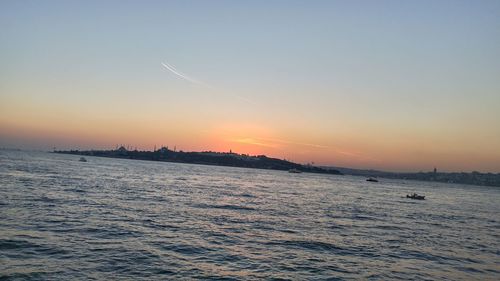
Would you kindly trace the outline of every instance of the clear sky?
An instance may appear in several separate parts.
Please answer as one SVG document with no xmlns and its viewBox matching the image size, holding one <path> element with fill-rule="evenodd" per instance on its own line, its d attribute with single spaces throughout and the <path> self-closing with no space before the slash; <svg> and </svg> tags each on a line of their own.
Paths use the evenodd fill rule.
<svg viewBox="0 0 500 281">
<path fill-rule="evenodd" d="M 432 170 L 435 166 L 440 170 L 500 172 L 500 1 L 443 1 L 143 1 L 2 1 L 0 8 L 0 146 L 40 148 L 114 148 L 117 143 L 145 149 L 166 145 L 184 150 L 211 150 L 268 155 L 298 162 L 402 171 Z"/>
</svg>

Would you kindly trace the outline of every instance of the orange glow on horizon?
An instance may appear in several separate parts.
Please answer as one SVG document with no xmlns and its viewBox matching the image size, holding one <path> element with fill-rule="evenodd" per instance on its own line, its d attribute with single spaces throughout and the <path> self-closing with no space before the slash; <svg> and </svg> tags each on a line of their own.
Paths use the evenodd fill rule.
<svg viewBox="0 0 500 281">
<path fill-rule="evenodd" d="M 138 149 L 149 150 L 163 145 L 185 151 L 217 151 L 222 152 L 231 150 L 237 153 L 253 155 L 264 155 L 300 163 L 312 163 L 319 165 L 326 165 L 408 171 L 429 170 L 433 167 L 447 167 L 448 170 L 463 171 L 462 159 L 467 159 L 471 170 L 500 171 L 500 166 L 495 155 L 485 155 L 474 151 L 477 157 L 470 157 L 470 152 L 464 150 L 456 151 L 451 148 L 444 151 L 440 143 L 400 138 L 387 138 L 385 142 L 359 134 L 357 135 L 341 134 L 337 137 L 331 135 L 327 136 L 312 132 L 299 134 L 300 131 L 273 130 L 271 126 L 249 123 L 221 123 L 210 126 L 200 126 L 193 122 L 186 125 L 156 121 L 144 122 L 129 120 L 98 119 L 90 120 L 74 114 L 71 118 L 63 119 L 57 117 L 59 113 L 53 110 L 52 114 L 38 114 L 34 112 L 32 116 L 20 116 L 16 119 L 0 119 L 0 130 L 4 136 L 10 136 L 14 143 L 23 143 L 17 140 L 33 140 L 25 143 L 29 146 L 35 142 L 48 144 L 43 149 L 51 149 L 52 147 L 74 149 L 96 149 L 113 148 L 120 143 Z"/>
</svg>

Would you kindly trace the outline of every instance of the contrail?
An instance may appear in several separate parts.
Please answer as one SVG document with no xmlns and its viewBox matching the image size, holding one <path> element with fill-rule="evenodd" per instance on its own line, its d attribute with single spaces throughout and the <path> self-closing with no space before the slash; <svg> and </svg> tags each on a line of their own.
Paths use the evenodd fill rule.
<svg viewBox="0 0 500 281">
<path fill-rule="evenodd" d="M 213 90 L 215 88 L 210 85 L 206 83 L 193 78 L 185 74 L 178 70 L 173 66 L 165 62 L 161 62 L 161 65 L 174 74 L 178 77 L 191 83 L 205 87 Z M 235 98 L 237 98 L 245 102 L 254 105 L 258 105 L 254 102 L 244 97 L 234 94 L 229 94 L 229 96 L 231 96 Z"/>
<path fill-rule="evenodd" d="M 211 88 L 212 88 L 211 86 L 205 83 L 192 78 L 176 69 L 175 67 L 167 63 L 162 62 L 161 64 L 167 69 L 174 74 L 183 79 L 194 84 L 205 86 Z"/>
</svg>

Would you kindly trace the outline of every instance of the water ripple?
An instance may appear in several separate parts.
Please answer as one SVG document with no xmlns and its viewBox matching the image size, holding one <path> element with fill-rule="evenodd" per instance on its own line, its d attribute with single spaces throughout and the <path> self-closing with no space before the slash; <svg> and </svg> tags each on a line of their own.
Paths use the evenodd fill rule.
<svg viewBox="0 0 500 281">
<path fill-rule="evenodd" d="M 171 279 L 234 280 L 344 280 L 372 279 L 379 280 L 500 280 L 500 221 L 498 217 L 499 189 L 478 187 L 470 188 L 456 185 L 385 180 L 374 186 L 357 177 L 303 174 L 291 176 L 288 172 L 87 157 L 87 164 L 71 155 L 0 151 L 0 280 L 167 280 Z M 401 197 L 410 192 L 425 193 L 430 200 L 418 202 Z"/>
</svg>

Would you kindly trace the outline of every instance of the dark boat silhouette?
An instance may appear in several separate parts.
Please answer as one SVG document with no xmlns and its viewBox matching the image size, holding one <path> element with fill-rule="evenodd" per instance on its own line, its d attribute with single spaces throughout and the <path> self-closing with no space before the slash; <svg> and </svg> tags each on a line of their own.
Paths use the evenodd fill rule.
<svg viewBox="0 0 500 281">
<path fill-rule="evenodd" d="M 416 200 L 425 200 L 425 196 L 416 194 L 417 193 L 414 193 L 410 195 L 406 195 L 406 198 L 408 198 Z"/>
<path fill-rule="evenodd" d="M 371 177 L 367 179 L 366 180 L 366 181 L 371 182 L 377 182 L 379 181 L 375 178 Z"/>
</svg>

